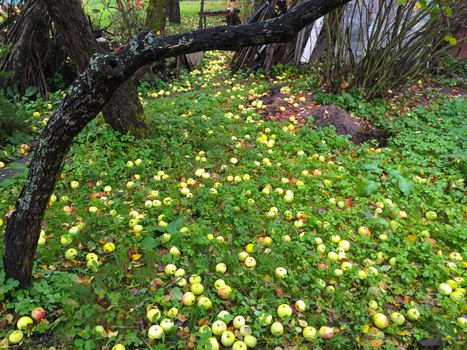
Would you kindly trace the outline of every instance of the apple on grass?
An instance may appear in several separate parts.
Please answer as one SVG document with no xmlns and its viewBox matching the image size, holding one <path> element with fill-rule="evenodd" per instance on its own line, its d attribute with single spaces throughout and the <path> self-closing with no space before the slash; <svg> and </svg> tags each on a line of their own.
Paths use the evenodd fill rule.
<svg viewBox="0 0 467 350">
<path fill-rule="evenodd" d="M 213 334 L 219 336 L 217 335 L 221 335 L 227 330 L 227 326 L 225 322 L 221 320 L 217 320 L 212 324 L 211 329 Z"/>
<path fill-rule="evenodd" d="M 405 323 L 405 316 L 398 312 L 393 312 L 392 314 L 391 312 L 390 318 L 392 322 L 398 325 L 401 325 Z"/>
<path fill-rule="evenodd" d="M 34 320 L 39 321 L 45 318 L 46 312 L 42 307 L 37 307 L 33 309 L 31 313 L 31 316 Z"/>
<path fill-rule="evenodd" d="M 414 321 L 419 319 L 421 315 L 417 308 L 410 308 L 407 312 L 407 318 L 410 320 Z"/>
<path fill-rule="evenodd" d="M 221 342 L 225 347 L 229 347 L 233 345 L 236 339 L 234 333 L 230 331 L 224 331 L 221 336 Z"/>
<path fill-rule="evenodd" d="M 291 316 L 293 311 L 291 307 L 289 305 L 285 304 L 281 304 L 277 309 L 277 313 L 279 317 L 283 319 Z"/>
<path fill-rule="evenodd" d="M 245 342 L 239 340 L 235 342 L 232 347 L 232 350 L 246 350 L 247 348 L 247 344 L 246 346 Z"/>
<path fill-rule="evenodd" d="M 389 320 L 386 315 L 385 315 L 381 313 L 377 313 L 373 315 L 373 321 L 376 327 L 380 329 L 383 329 L 389 326 Z"/>
<path fill-rule="evenodd" d="M 159 339 L 161 339 L 164 335 L 164 331 L 161 326 L 157 325 L 153 325 L 149 328 L 148 333 L 148 338 L 152 340 Z"/>
<path fill-rule="evenodd" d="M 283 334 L 284 329 L 283 325 L 279 322 L 275 321 L 271 326 L 271 333 L 276 336 L 279 336 Z"/>
<path fill-rule="evenodd" d="M 305 340 L 310 341 L 316 338 L 317 336 L 317 331 L 314 327 L 308 326 L 303 329 L 303 338 L 304 336 Z"/>
<path fill-rule="evenodd" d="M 208 344 L 206 344 L 205 349 L 214 350 L 219 350 L 219 347 L 220 349 L 219 343 L 217 339 L 213 337 L 210 337 L 208 340 Z"/>
<path fill-rule="evenodd" d="M 125 346 L 121 344 L 116 344 L 113 348 L 112 346 L 112 350 L 125 350 Z"/>
<path fill-rule="evenodd" d="M 244 342 L 248 348 L 254 348 L 256 346 L 257 342 L 257 338 L 254 336 L 250 334 L 246 335 L 245 335 L 243 339 Z"/>
<path fill-rule="evenodd" d="M 332 339 L 334 336 L 334 330 L 332 327 L 322 326 L 319 330 L 319 334 L 321 338 L 326 339 Z"/>
<path fill-rule="evenodd" d="M 172 320 L 168 319 L 163 319 L 160 324 L 160 326 L 165 333 L 166 333 L 170 332 L 173 328 L 174 326 L 174 322 Z"/>
<path fill-rule="evenodd" d="M 190 306 L 194 304 L 196 298 L 194 294 L 191 292 L 187 292 L 182 295 L 182 301 L 183 305 L 188 306 Z"/>
</svg>

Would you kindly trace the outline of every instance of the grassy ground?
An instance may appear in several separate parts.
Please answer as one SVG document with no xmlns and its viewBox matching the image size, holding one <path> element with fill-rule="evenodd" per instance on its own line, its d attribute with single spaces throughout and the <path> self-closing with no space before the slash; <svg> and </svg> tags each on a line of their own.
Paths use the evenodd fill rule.
<svg viewBox="0 0 467 350">
<path fill-rule="evenodd" d="M 465 165 L 467 100 L 424 90 L 431 102 L 425 107 L 414 105 L 416 94 L 390 101 L 363 102 L 346 93 L 335 96 L 320 92 L 315 75 L 293 68 L 279 67 L 270 75 L 228 75 L 224 56 L 213 55 L 201 71 L 195 71 L 170 84 L 160 82 L 156 88 L 141 90 L 152 131 L 149 138 L 140 140 L 129 136 L 119 137 L 98 118 L 77 137 L 45 217 L 42 236 L 36 258 L 33 288 L 14 292 L 14 282 L 5 280 L 0 269 L 0 345 L 5 345 L 19 318 L 41 305 L 46 311 L 46 321 L 36 322 L 25 330 L 25 348 L 111 349 L 117 342 L 131 349 L 215 349 L 211 327 L 222 309 L 230 313 L 223 319 L 238 340 L 252 341 L 247 327 L 237 331 L 231 322 L 234 316 L 243 316 L 257 342 L 257 349 L 289 348 L 316 349 L 384 348 L 389 349 L 416 347 L 419 340 L 431 337 L 444 339 L 446 349 L 461 348 L 465 338 L 465 310 L 466 232 Z M 285 111 L 311 93 L 317 103 L 335 103 L 360 117 L 370 120 L 394 135 L 385 148 L 367 144 L 356 146 L 329 128 L 316 128 L 311 121 L 302 125 L 266 121 L 260 116 L 268 107 L 259 102 L 272 88 L 279 89 L 291 99 L 282 102 Z M 0 192 L 0 217 L 4 220 L 19 194 L 23 178 L 17 178 Z M 174 324 L 159 340 L 150 340 L 147 331 L 164 319 L 173 320 Z M 205 291 L 188 307 L 190 292 L 200 288 L 191 277 L 198 274 Z M 163 316 L 149 320 L 147 310 L 159 309 Z M 396 311 L 406 319 L 400 326 L 395 321 Z M 229 288 L 218 291 L 226 283 L 233 291 L 224 300 Z M 273 333 L 283 325 L 283 335 Z M 267 315 L 276 325 L 271 329 Z M 218 264 L 226 264 L 225 274 Z"/>
</svg>

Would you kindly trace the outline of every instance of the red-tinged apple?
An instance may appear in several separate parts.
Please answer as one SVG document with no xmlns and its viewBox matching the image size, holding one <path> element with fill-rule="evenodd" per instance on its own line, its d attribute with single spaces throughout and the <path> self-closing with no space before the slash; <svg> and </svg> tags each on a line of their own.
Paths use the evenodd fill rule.
<svg viewBox="0 0 467 350">
<path fill-rule="evenodd" d="M 414 321 L 419 319 L 421 315 L 417 308 L 410 308 L 407 312 L 407 318 Z"/>
<path fill-rule="evenodd" d="M 223 346 L 228 347 L 232 346 L 234 343 L 236 339 L 234 333 L 233 333 L 230 331 L 224 331 L 221 336 L 221 342 Z"/>
<path fill-rule="evenodd" d="M 222 334 L 227 330 L 227 326 L 225 322 L 221 320 L 218 320 L 214 321 L 211 327 L 212 333 L 217 336 Z"/>
<path fill-rule="evenodd" d="M 168 319 L 163 319 L 160 324 L 160 326 L 166 334 L 172 330 L 174 326 L 174 322 L 172 320 Z"/>
<path fill-rule="evenodd" d="M 78 251 L 77 250 L 73 248 L 69 248 L 65 253 L 65 258 L 68 260 L 72 260 L 78 255 Z"/>
<path fill-rule="evenodd" d="M 194 294 L 191 292 L 187 292 L 182 295 L 182 301 L 183 305 L 188 306 L 190 306 L 194 304 L 196 298 Z"/>
<path fill-rule="evenodd" d="M 307 308 L 306 303 L 302 300 L 297 300 L 295 303 L 295 309 L 300 312 L 304 312 Z"/>
<path fill-rule="evenodd" d="M 321 338 L 326 339 L 332 339 L 334 336 L 334 330 L 332 327 L 322 326 L 319 330 L 319 334 Z"/>
<path fill-rule="evenodd" d="M 389 325 L 389 320 L 386 315 L 385 315 L 381 313 L 377 313 L 373 315 L 373 321 L 376 327 L 380 329 L 383 329 L 388 327 Z"/>
<path fill-rule="evenodd" d="M 283 325 L 279 322 L 274 322 L 271 326 L 271 333 L 275 336 L 279 336 L 283 334 L 284 329 Z"/>
<path fill-rule="evenodd" d="M 245 350 L 247 349 L 247 345 L 242 341 L 239 340 L 235 342 L 232 347 L 232 350 Z"/>
<path fill-rule="evenodd" d="M 291 316 L 293 311 L 291 307 L 289 305 L 285 304 L 281 304 L 277 309 L 277 313 L 280 318 L 287 318 Z"/>
<path fill-rule="evenodd" d="M 405 316 L 398 312 L 393 312 L 392 314 L 391 312 L 390 318 L 392 322 L 398 325 L 401 325 L 405 323 Z"/>
<path fill-rule="evenodd" d="M 223 274 L 226 272 L 227 268 L 227 266 L 223 263 L 218 263 L 216 266 L 216 272 Z"/>
<path fill-rule="evenodd" d="M 243 325 L 244 326 L 246 322 L 244 317 L 242 316 L 236 316 L 233 320 L 233 325 L 236 329 L 240 329 Z"/>
<path fill-rule="evenodd" d="M 360 228 L 359 226 L 358 233 L 363 236 L 369 236 L 367 237 L 371 236 L 371 232 L 367 227 L 361 226 Z"/>
<path fill-rule="evenodd" d="M 148 333 L 148 338 L 152 340 L 161 339 L 164 335 L 164 331 L 161 326 L 157 325 L 153 325 L 149 328 Z"/>
<path fill-rule="evenodd" d="M 33 309 L 31 313 L 31 316 L 34 320 L 39 321 L 45 318 L 46 312 L 42 307 L 37 307 Z"/>
<path fill-rule="evenodd" d="M 9 344 L 13 345 L 18 344 L 22 341 L 24 337 L 24 333 L 20 330 L 15 330 L 9 335 L 8 340 Z"/>
<path fill-rule="evenodd" d="M 201 295 L 204 291 L 204 287 L 201 283 L 191 284 L 191 292 L 196 295 Z"/>
<path fill-rule="evenodd" d="M 317 335 L 317 331 L 314 327 L 308 326 L 303 329 L 303 338 L 304 336 L 305 340 L 310 341 L 314 339 L 316 339 Z"/>
<path fill-rule="evenodd" d="M 17 322 L 17 329 L 19 330 L 23 330 L 28 328 L 28 326 L 33 324 L 33 319 L 28 316 L 22 316 Z"/>
<path fill-rule="evenodd" d="M 217 292 L 219 297 L 221 297 L 223 299 L 228 299 L 232 292 L 232 288 L 230 286 L 226 285 L 220 288 L 219 288 Z"/>
</svg>

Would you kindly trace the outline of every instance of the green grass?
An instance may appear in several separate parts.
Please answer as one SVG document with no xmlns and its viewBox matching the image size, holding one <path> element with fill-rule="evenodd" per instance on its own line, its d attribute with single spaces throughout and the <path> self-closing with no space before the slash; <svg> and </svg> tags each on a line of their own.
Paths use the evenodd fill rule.
<svg viewBox="0 0 467 350">
<path fill-rule="evenodd" d="M 277 67 L 271 75 L 228 75 L 225 56 L 211 53 L 205 67 L 170 83 L 159 82 L 156 89 L 141 89 L 152 135 L 145 139 L 117 135 L 99 119 L 94 120 L 76 139 L 54 193 L 57 199 L 48 209 L 43 224 L 46 242 L 37 249 L 34 287 L 24 291 L 13 291 L 14 285 L 0 273 L 0 303 L 5 321 L 0 330 L 0 341 L 11 333 L 17 320 L 37 306 L 45 307 L 49 323 L 37 323 L 27 332 L 23 346 L 92 349 L 121 343 L 132 349 L 187 349 L 191 339 L 195 349 L 204 349 L 209 334 L 200 333 L 201 324 L 212 324 L 220 310 L 227 310 L 233 315 L 243 315 L 258 339 L 258 349 L 285 347 L 328 349 L 370 348 L 380 344 L 383 349 L 416 348 L 419 340 L 430 337 L 443 337 L 446 349 L 462 348 L 466 331 L 455 322 L 466 310 L 463 296 L 456 301 L 437 292 L 438 284 L 454 279 L 460 288 L 465 286 L 466 232 L 465 225 L 466 205 L 462 156 L 466 152 L 464 123 L 467 100 L 439 95 L 430 106 L 399 113 L 404 107 L 382 101 L 367 103 L 345 94 L 332 97 L 342 106 L 380 124 L 394 134 L 386 149 L 371 145 L 354 146 L 346 137 L 336 135 L 332 128 L 318 129 L 310 122 L 304 125 L 264 121 L 252 103 L 275 87 L 297 98 L 307 91 L 318 96 L 317 77 L 295 68 Z M 206 295 L 214 303 L 211 310 L 181 305 L 180 296 L 191 288 L 176 286 L 174 277 L 163 272 L 169 262 L 186 271 L 186 276 L 200 274 Z M 174 306 L 181 312 L 177 320 L 178 333 L 169 331 L 163 340 L 150 341 L 146 333 L 150 326 L 145 311 L 156 306 L 164 313 Z M 399 326 L 393 323 L 381 331 L 374 327 L 368 302 L 377 301 L 377 311 L 388 316 L 396 311 L 406 316 L 411 307 L 420 311 L 421 319 Z M 0 216 L 3 220 L 21 191 L 22 179 L 16 179 L 0 192 Z M 305 341 L 301 331 L 306 326 L 334 328 L 334 338 Z M 309 308 L 281 321 L 275 311 L 280 304 L 293 305 L 297 299 L 304 300 Z M 273 336 L 269 327 L 262 327 L 258 317 L 265 312 L 284 324 L 284 336 Z M 342 261 L 329 261 L 327 252 L 338 252 L 338 236 L 351 244 Z M 220 277 L 234 290 L 229 300 L 219 298 L 213 284 Z M 256 268 L 247 268 L 236 256 L 253 244 L 250 254 L 257 262 Z M 86 267 L 86 255 L 90 252 L 97 254 L 100 264 L 97 271 Z M 344 260 L 352 263 L 351 269 L 339 277 L 334 274 Z M 276 267 L 285 267 L 289 273 L 283 280 L 274 276 Z M 288 203 L 278 189 L 294 191 L 294 200 Z M 130 218 L 137 216 L 142 232 L 129 227 Z M 63 256 L 70 247 L 79 253 L 71 262 Z M 317 252 L 317 237 L 327 246 L 324 256 Z M 226 263 L 226 275 L 215 272 L 216 263 Z M 72 245 L 62 246 L 61 236 L 71 234 Z M 103 246 L 109 242 L 115 243 L 115 251 L 105 254 Z M 102 324 L 106 333 L 100 338 L 93 328 Z M 174 245 L 182 252 L 179 258 L 168 252 Z M 371 231 L 371 237 L 358 233 L 362 225 Z M 211 176 L 196 177 L 196 169 L 202 169 Z M 425 218 L 429 211 L 438 213 L 435 221 Z M 66 205 L 74 207 L 70 216 L 61 210 Z M 192 198 L 181 191 L 186 182 Z M 367 279 L 358 278 L 360 269 L 368 274 Z M 273 239 L 270 246 L 263 243 L 265 236 Z M 72 180 L 80 183 L 77 189 L 70 188 Z M 157 206 L 144 206 L 149 199 Z M 266 217 L 276 207 L 277 215 Z M 140 158 L 142 163 L 127 167 Z"/>
</svg>

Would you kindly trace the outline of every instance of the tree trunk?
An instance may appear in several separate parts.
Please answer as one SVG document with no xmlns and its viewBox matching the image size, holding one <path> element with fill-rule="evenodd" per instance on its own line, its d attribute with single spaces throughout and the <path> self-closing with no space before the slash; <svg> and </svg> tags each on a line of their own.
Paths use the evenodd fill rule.
<svg viewBox="0 0 467 350">
<path fill-rule="evenodd" d="M 48 11 L 59 31 L 62 35 L 66 43 L 69 55 L 76 67 L 78 72 L 81 73 L 85 70 L 91 57 L 96 53 L 107 53 L 103 48 L 99 46 L 94 37 L 88 20 L 81 6 L 81 1 L 77 0 L 42 0 L 46 5 Z M 124 134 L 130 131 L 145 127 L 145 123 L 141 120 L 143 109 L 139 101 L 136 84 L 130 80 L 117 89 L 114 96 L 105 106 L 102 111 L 106 122 L 111 125 L 114 129 Z"/>
<path fill-rule="evenodd" d="M 0 66 L 0 70 L 11 73 L 6 78 L 2 79 L 1 84 L 4 87 L 11 87 L 16 85 L 19 93 L 24 94 L 27 88 L 31 86 L 36 86 L 44 98 L 47 94 L 47 85 L 43 70 L 47 54 L 47 50 L 49 43 L 50 18 L 42 2 L 38 0 L 30 0 L 25 3 L 22 13 L 9 25 L 6 35 L 5 45 L 9 47 L 9 52 L 2 60 Z"/>
<path fill-rule="evenodd" d="M 169 22 L 179 24 L 181 23 L 180 10 L 180 5 L 179 0 L 168 0 L 168 14 Z"/>
<path fill-rule="evenodd" d="M 166 23 L 166 18 L 167 0 L 150 0 L 147 9 L 147 14 L 145 27 L 158 35 L 164 35 L 165 31 Z"/>
<path fill-rule="evenodd" d="M 350 0 L 308 0 L 281 17 L 265 22 L 232 27 L 217 27 L 161 38 L 150 32 L 142 32 L 117 54 L 98 54 L 93 56 L 86 71 L 77 78 L 71 87 L 69 93 L 50 119 L 41 136 L 38 147 L 31 162 L 28 177 L 12 214 L 7 223 L 5 238 L 4 268 L 7 276 L 19 280 L 21 287 L 30 286 L 35 252 L 40 232 L 41 222 L 49 199 L 61 169 L 63 161 L 72 143 L 73 139 L 98 113 L 109 100 L 117 89 L 141 67 L 151 62 L 174 56 L 209 50 L 238 50 L 245 46 L 251 46 L 290 41 L 303 27 L 337 7 L 346 3 Z"/>
</svg>

